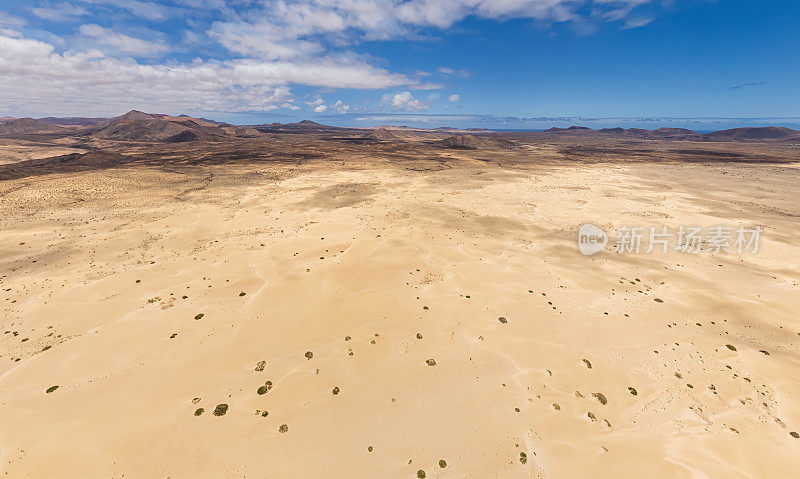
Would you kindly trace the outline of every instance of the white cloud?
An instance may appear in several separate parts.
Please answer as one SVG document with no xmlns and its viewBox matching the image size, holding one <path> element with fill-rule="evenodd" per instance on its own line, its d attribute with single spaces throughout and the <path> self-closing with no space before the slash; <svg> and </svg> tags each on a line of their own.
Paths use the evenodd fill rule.
<svg viewBox="0 0 800 479">
<path fill-rule="evenodd" d="M 274 25 L 266 22 L 261 22 L 254 24 L 243 22 L 214 22 L 209 30 L 208 34 L 229 50 L 236 53 L 255 56 L 264 60 L 287 59 L 312 55 L 323 50 L 322 46 L 315 42 L 302 40 Z"/>
<path fill-rule="evenodd" d="M 333 108 L 339 113 L 344 114 L 349 112 L 350 110 L 350 105 L 346 103 L 345 103 L 340 99 L 334 103 Z"/>
<path fill-rule="evenodd" d="M 0 38 L 0 104 L 33 114 L 52 115 L 104 115 L 115 114 L 134 108 L 150 111 L 173 112 L 212 110 L 219 111 L 266 110 L 294 107 L 289 83 L 334 88 L 387 88 L 409 83 L 405 77 L 353 60 L 339 61 L 329 58 L 311 62 L 260 61 L 251 59 L 220 61 L 197 61 L 174 64 L 141 64 L 131 59 L 119 59 L 107 56 L 96 50 L 58 53 L 53 45 L 2 31 Z"/>
<path fill-rule="evenodd" d="M 397 111 L 414 112 L 427 110 L 430 106 L 429 104 L 422 102 L 414 97 L 409 91 L 403 91 L 405 92 L 400 92 L 393 95 L 389 94 L 383 96 L 381 104 L 391 106 L 393 110 Z"/>
<path fill-rule="evenodd" d="M 328 107 L 326 106 L 328 105 L 322 104 L 314 108 L 313 111 L 316 113 L 321 113 L 327 111 Z"/>
<path fill-rule="evenodd" d="M 208 33 L 227 48 L 236 53 L 258 56 L 265 59 L 296 58 L 325 51 L 328 45 L 346 46 L 362 40 L 381 40 L 397 38 L 414 38 L 420 29 L 428 27 L 446 29 L 469 16 L 500 20 L 518 18 L 554 22 L 574 22 L 587 23 L 586 15 L 605 21 L 623 20 L 635 7 L 655 0 L 343 0 L 298 0 L 290 1 L 251 2 L 254 7 L 214 23 Z M 468 72 L 441 66 L 439 72 L 446 75 L 467 76 Z M 115 2 L 123 0 L 88 0 L 93 1 Z M 201 0 L 183 0 L 195 2 Z"/>
<path fill-rule="evenodd" d="M 455 103 L 460 101 L 460 96 L 457 94 L 453 94 L 449 96 L 448 99 L 450 102 Z"/>
<path fill-rule="evenodd" d="M 90 12 L 79 6 L 66 3 L 61 3 L 51 6 L 38 7 L 30 10 L 37 17 L 56 22 L 74 21 L 79 17 L 87 15 Z"/>
<path fill-rule="evenodd" d="M 423 71 L 410 76 L 390 71 L 377 59 L 352 52 L 352 46 L 364 40 L 416 39 L 435 29 L 446 29 L 468 17 L 501 20 L 519 18 L 547 22 L 569 22 L 577 27 L 619 21 L 629 29 L 643 24 L 633 9 L 656 0 L 198 0 L 174 0 L 168 5 L 146 0 L 53 0 L 30 11 L 39 18 L 52 19 L 82 16 L 87 9 L 95 18 L 112 17 L 116 25 L 126 25 L 131 15 L 156 23 L 180 17 L 189 26 L 178 49 L 192 45 L 200 55 L 212 55 L 217 45 L 203 45 L 210 38 L 233 54 L 234 59 L 218 60 L 208 56 L 189 62 L 142 62 L 117 56 L 151 57 L 167 53 L 166 34 L 128 34 L 96 24 L 82 25 L 79 35 L 60 37 L 41 31 L 35 34 L 40 40 L 26 38 L 8 29 L 20 30 L 27 20 L 0 11 L 0 104 L 45 113 L 100 114 L 115 113 L 127 106 L 158 111 L 296 108 L 289 85 L 296 84 L 331 89 L 439 89 L 443 85 L 422 81 Z M 382 104 L 397 111 L 422 111 L 428 109 L 432 100 L 420 101 L 407 90 L 383 97 Z M 470 75 L 465 71 L 442 65 L 437 74 L 455 78 Z M 344 101 L 329 106 L 340 113 L 352 111 Z M 216 19 L 205 32 L 197 28 L 210 18 Z"/>
<path fill-rule="evenodd" d="M 143 40 L 123 34 L 96 24 L 86 24 L 79 27 L 79 31 L 82 35 L 95 41 L 100 44 L 108 46 L 118 51 L 123 52 L 130 53 L 141 56 L 156 56 L 169 50 L 162 41 L 156 42 Z"/>
<path fill-rule="evenodd" d="M 310 101 L 305 102 L 308 106 L 312 107 L 316 107 L 324 104 L 325 102 L 322 98 L 318 97 L 316 97 Z"/>
</svg>

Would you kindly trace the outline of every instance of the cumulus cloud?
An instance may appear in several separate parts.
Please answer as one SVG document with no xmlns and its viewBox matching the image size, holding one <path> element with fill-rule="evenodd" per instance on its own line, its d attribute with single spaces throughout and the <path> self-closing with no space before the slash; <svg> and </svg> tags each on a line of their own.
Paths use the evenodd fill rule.
<svg viewBox="0 0 800 479">
<path fill-rule="evenodd" d="M 345 103 L 340 99 L 334 103 L 333 108 L 339 113 L 344 114 L 349 112 L 350 110 L 350 105 L 346 103 Z"/>
<path fill-rule="evenodd" d="M 446 29 L 469 16 L 499 20 L 518 18 L 541 21 L 589 23 L 586 15 L 604 21 L 624 20 L 635 8 L 655 0 L 380 0 L 298 0 L 290 1 L 252 2 L 253 7 L 231 18 L 215 22 L 208 33 L 233 52 L 250 54 L 266 58 L 289 58 L 325 50 L 327 44 L 347 45 L 362 40 L 383 40 L 397 38 L 414 38 L 422 28 Z M 442 66 L 438 72 L 447 75 L 467 76 L 467 72 Z M 122 1 L 118 0 L 91 0 L 96 1 Z"/>
<path fill-rule="evenodd" d="M 408 112 L 423 111 L 428 109 L 430 105 L 417 99 L 408 91 L 399 92 L 399 93 L 383 95 L 381 104 L 389 106 L 395 111 L 403 111 Z"/>
<path fill-rule="evenodd" d="M 322 104 L 317 106 L 312 110 L 316 113 L 320 113 L 324 112 L 328 110 L 328 106 L 324 104 Z"/>
<path fill-rule="evenodd" d="M 130 59 L 112 58 L 96 50 L 58 53 L 52 44 L 3 31 L 0 36 L 0 104 L 34 114 L 101 115 L 113 114 L 133 108 L 152 111 L 223 110 L 234 111 L 257 110 L 266 111 L 283 107 L 293 107 L 293 98 L 289 84 L 295 83 L 321 87 L 344 88 L 387 88 L 408 83 L 406 78 L 357 61 L 337 62 L 326 60 L 311 62 L 264 62 L 253 59 L 240 59 L 224 61 L 197 61 L 174 64 L 142 64 Z"/>
<path fill-rule="evenodd" d="M 325 102 L 322 98 L 318 97 L 315 97 L 314 99 L 304 102 L 310 107 L 317 107 L 324 104 Z"/>
<path fill-rule="evenodd" d="M 156 56 L 169 50 L 162 42 L 148 41 L 129 36 L 101 26 L 96 24 L 86 24 L 80 26 L 79 30 L 80 34 L 100 44 L 108 46 L 115 50 L 122 52 L 131 53 L 140 56 Z"/>
<path fill-rule="evenodd" d="M 450 102 L 455 103 L 460 101 L 460 96 L 457 94 L 453 94 L 449 96 L 448 99 Z"/>
<path fill-rule="evenodd" d="M 162 110 L 248 109 L 298 108 L 293 102 L 291 86 L 295 84 L 324 88 L 418 90 L 442 88 L 438 83 L 421 81 L 425 71 L 410 76 L 389 71 L 379 59 L 353 53 L 354 46 L 363 41 L 421 38 L 436 29 L 447 29 L 470 16 L 501 21 L 517 18 L 546 22 L 567 22 L 578 27 L 618 21 L 628 28 L 639 26 L 636 7 L 656 0 L 195 0 L 173 0 L 166 5 L 148 0 L 45 0 L 32 10 L 31 22 L 36 17 L 49 20 L 80 19 L 87 10 L 92 17 L 91 23 L 81 26 L 77 35 L 60 38 L 38 29 L 35 40 L 19 34 L 26 20 L 0 11 L 0 96 L 2 104 L 32 112 L 56 113 L 55 104 L 63 114 L 115 113 L 123 104 L 142 109 Z M 140 61 L 139 57 L 157 57 L 171 51 L 160 38 L 170 38 L 170 32 L 144 36 L 141 28 L 127 31 L 124 27 L 142 19 L 158 23 L 181 18 L 183 42 L 177 41 L 176 53 L 187 53 L 190 44 L 201 57 L 193 61 Z M 408 90 L 384 96 L 380 104 L 396 111 L 413 112 L 429 109 L 430 103 L 415 98 Z M 437 70 L 439 77 L 464 77 L 470 73 L 445 65 Z M 341 114 L 353 110 L 342 100 L 329 106 Z M 104 22 L 110 20 L 123 27 L 121 31 Z"/>
</svg>

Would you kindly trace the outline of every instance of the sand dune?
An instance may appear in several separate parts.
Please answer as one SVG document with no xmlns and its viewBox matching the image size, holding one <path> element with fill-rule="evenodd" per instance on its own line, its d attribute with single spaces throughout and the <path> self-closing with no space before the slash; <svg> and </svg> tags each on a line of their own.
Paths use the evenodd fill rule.
<svg viewBox="0 0 800 479">
<path fill-rule="evenodd" d="M 440 171 L 417 171 L 401 163 L 355 160 L 333 168 L 324 161 L 295 164 L 236 164 L 165 169 L 141 166 L 0 181 L 0 329 L 0 470 L 9 477 L 416 477 L 420 470 L 428 477 L 780 477 L 799 466 L 800 429 L 798 325 L 797 168 L 735 164 L 531 164 L 506 167 L 459 158 Z M 575 245 L 576 227 L 589 220 L 599 225 L 762 224 L 769 229 L 757 256 L 664 254 L 581 256 Z"/>
</svg>

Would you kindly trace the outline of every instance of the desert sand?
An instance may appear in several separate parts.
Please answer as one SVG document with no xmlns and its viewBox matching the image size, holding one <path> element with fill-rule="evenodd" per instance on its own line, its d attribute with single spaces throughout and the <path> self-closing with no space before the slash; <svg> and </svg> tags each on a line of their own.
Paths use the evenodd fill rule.
<svg viewBox="0 0 800 479">
<path fill-rule="evenodd" d="M 360 149 L 347 160 L 309 152 L 302 161 L 148 164 L 24 176 L 0 182 L 0 474 L 10 478 L 310 478 L 445 477 L 480 478 L 674 477 L 685 478 L 787 477 L 800 467 L 800 240 L 800 187 L 797 157 L 784 163 L 631 161 L 636 152 L 589 162 L 555 155 L 546 141 L 509 152 L 454 151 L 414 160 L 393 145 Z M 577 228 L 588 221 L 611 231 L 618 226 L 761 225 L 765 229 L 758 254 L 616 254 L 612 243 L 596 256 L 581 256 L 576 245 Z M 139 154 L 130 144 L 119 151 Z"/>
</svg>

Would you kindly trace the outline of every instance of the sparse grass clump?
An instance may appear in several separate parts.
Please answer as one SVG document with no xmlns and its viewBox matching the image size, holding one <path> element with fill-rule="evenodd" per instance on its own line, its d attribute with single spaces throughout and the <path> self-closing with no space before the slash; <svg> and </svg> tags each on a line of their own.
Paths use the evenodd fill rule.
<svg viewBox="0 0 800 479">
<path fill-rule="evenodd" d="M 217 405 L 212 413 L 216 416 L 224 416 L 227 412 L 229 407 L 228 404 L 223 403 Z"/>
<path fill-rule="evenodd" d="M 520 455 L 519 459 L 520 463 L 524 465 L 525 464 L 527 463 L 527 454 L 524 452 L 520 452 Z"/>
<path fill-rule="evenodd" d="M 418 470 L 416 474 L 416 475 L 418 479 L 422 479 L 426 478 L 426 474 L 424 470 Z"/>
<path fill-rule="evenodd" d="M 440 468 L 445 468 L 447 465 L 446 461 L 444 459 L 440 459 L 438 462 Z"/>
<path fill-rule="evenodd" d="M 596 398 L 602 405 L 606 405 L 607 403 L 608 402 L 606 397 L 601 393 L 592 393 L 592 396 Z"/>
<path fill-rule="evenodd" d="M 198 313 L 200 314 L 195 315 L 194 319 L 197 320 L 203 319 L 204 315 L 203 313 Z"/>
<path fill-rule="evenodd" d="M 726 344 L 726 348 L 727 348 L 732 351 L 737 351 L 736 347 L 730 344 Z"/>
<path fill-rule="evenodd" d="M 259 395 L 263 395 L 267 393 L 268 391 L 272 389 L 272 382 L 270 381 L 266 381 L 264 385 L 259 387 L 257 390 L 257 394 Z"/>
<path fill-rule="evenodd" d="M 199 416 L 203 414 L 204 412 L 204 408 L 199 408 L 195 410 L 194 413 L 195 416 Z"/>
<path fill-rule="evenodd" d="M 57 384 L 46 389 L 46 393 L 51 393 L 58 389 L 59 387 Z"/>
</svg>

